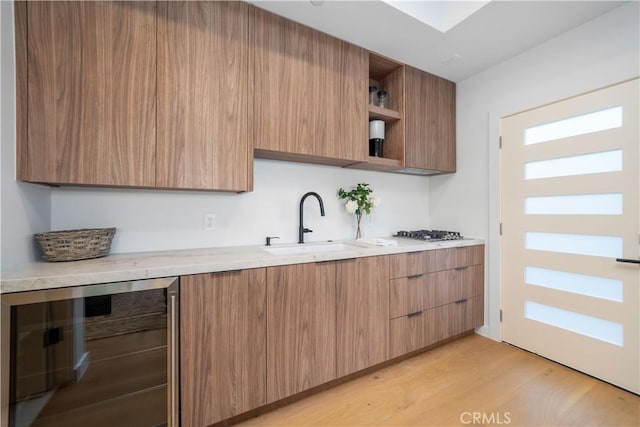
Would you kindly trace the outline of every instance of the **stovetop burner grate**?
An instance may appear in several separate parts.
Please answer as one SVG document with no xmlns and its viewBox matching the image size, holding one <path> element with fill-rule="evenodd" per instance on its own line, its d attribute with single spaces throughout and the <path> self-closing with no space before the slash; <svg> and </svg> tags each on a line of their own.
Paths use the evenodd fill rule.
<svg viewBox="0 0 640 427">
<path fill-rule="evenodd" d="M 449 231 L 441 230 L 416 230 L 414 231 L 398 231 L 394 237 L 403 237 L 426 241 L 436 241 L 455 240 L 464 239 L 460 232 Z"/>
</svg>

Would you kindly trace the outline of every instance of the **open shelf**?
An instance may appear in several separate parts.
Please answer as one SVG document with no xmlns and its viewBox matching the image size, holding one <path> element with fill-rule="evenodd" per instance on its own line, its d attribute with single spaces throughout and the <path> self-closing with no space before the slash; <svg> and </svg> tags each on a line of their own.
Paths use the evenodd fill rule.
<svg viewBox="0 0 640 427">
<path fill-rule="evenodd" d="M 369 156 L 367 159 L 367 163 L 372 164 L 378 165 L 382 167 L 396 168 L 400 168 L 402 165 L 400 160 L 394 159 L 377 157 Z"/>
<path fill-rule="evenodd" d="M 386 91 L 388 95 L 386 109 L 368 103 L 368 120 L 383 120 L 385 124 L 385 139 L 383 145 L 384 158 L 369 157 L 362 163 L 355 167 L 364 169 L 377 170 L 396 170 L 402 168 L 405 163 L 404 130 L 404 111 L 405 107 L 404 96 L 404 89 L 405 69 L 404 65 L 384 56 L 369 51 L 369 86 L 375 86 L 380 90 Z M 362 141 L 366 144 L 369 142 Z"/>
<path fill-rule="evenodd" d="M 377 80 L 381 80 L 398 69 L 402 67 L 402 64 L 384 56 L 370 52 L 369 57 L 369 75 L 370 79 Z"/>
<path fill-rule="evenodd" d="M 385 122 L 390 121 L 398 120 L 402 117 L 398 111 L 379 107 L 374 105 L 369 104 L 369 120 L 384 120 Z"/>
<path fill-rule="evenodd" d="M 365 162 L 360 162 L 347 166 L 350 168 L 357 169 L 378 171 L 389 172 L 393 172 L 403 168 L 403 164 L 402 161 L 396 159 L 375 157 L 368 156 Z"/>
</svg>

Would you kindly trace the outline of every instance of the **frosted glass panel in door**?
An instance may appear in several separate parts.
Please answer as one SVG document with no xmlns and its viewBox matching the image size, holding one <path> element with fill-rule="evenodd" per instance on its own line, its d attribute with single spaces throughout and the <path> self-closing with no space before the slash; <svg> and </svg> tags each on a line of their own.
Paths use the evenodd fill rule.
<svg viewBox="0 0 640 427">
<path fill-rule="evenodd" d="M 611 108 L 607 109 L 573 117 L 566 119 L 540 125 L 526 129 L 524 139 L 525 145 L 529 145 L 549 141 L 611 129 L 622 127 L 622 116 L 623 110 L 621 106 Z"/>
<path fill-rule="evenodd" d="M 577 294 L 618 302 L 623 302 L 623 284 L 621 280 L 567 272 L 549 269 L 527 266 L 525 269 L 525 284 L 532 285 Z"/>
<path fill-rule="evenodd" d="M 623 346 L 623 325 L 619 323 L 558 308 L 530 301 L 526 301 L 524 310 L 526 318 L 540 322 L 616 345 Z"/>
<path fill-rule="evenodd" d="M 623 238 L 616 236 L 584 235 L 580 234 L 549 233 L 536 232 L 527 232 L 525 236 L 525 249 L 575 254 L 616 258 L 622 256 L 622 252 Z"/>
<path fill-rule="evenodd" d="M 622 150 L 610 151 L 597 153 L 593 153 L 554 159 L 531 162 L 525 164 L 524 175 L 526 180 L 590 174 L 622 171 Z"/>
<path fill-rule="evenodd" d="M 623 211 L 623 195 L 620 193 L 612 193 L 608 194 L 565 195 L 559 196 L 545 196 L 529 197 L 525 198 L 525 214 L 536 215 L 622 215 Z"/>
</svg>

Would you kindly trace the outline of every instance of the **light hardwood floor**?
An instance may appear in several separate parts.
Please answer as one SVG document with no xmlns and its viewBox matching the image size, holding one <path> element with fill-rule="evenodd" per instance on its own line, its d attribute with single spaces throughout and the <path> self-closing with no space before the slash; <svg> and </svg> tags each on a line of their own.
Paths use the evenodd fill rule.
<svg viewBox="0 0 640 427">
<path fill-rule="evenodd" d="M 238 425 L 243 426 L 444 426 L 464 425 L 564 426 L 640 426 L 640 397 L 525 351 L 474 334 L 453 342 L 286 406 Z"/>
</svg>

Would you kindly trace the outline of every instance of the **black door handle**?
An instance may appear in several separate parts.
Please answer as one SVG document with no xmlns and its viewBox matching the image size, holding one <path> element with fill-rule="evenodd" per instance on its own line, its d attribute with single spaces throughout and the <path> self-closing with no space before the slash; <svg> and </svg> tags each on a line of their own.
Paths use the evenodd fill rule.
<svg viewBox="0 0 640 427">
<path fill-rule="evenodd" d="M 622 263 L 640 264 L 640 259 L 632 259 L 620 258 L 616 258 L 616 261 Z"/>
</svg>

